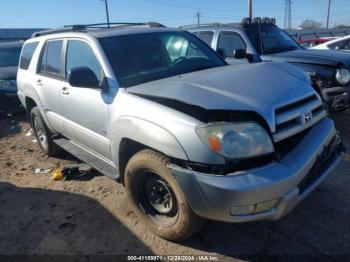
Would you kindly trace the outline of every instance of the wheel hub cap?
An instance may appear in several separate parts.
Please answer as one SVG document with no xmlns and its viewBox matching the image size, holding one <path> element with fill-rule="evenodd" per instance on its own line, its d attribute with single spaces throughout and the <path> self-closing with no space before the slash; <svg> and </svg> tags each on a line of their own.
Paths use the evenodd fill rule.
<svg viewBox="0 0 350 262">
<path fill-rule="evenodd" d="M 146 193 L 149 204 L 157 211 L 162 214 L 166 214 L 170 212 L 172 210 L 173 206 L 173 198 L 170 190 L 165 181 L 162 180 L 154 177 L 152 177 L 147 180 L 145 185 Z"/>
</svg>

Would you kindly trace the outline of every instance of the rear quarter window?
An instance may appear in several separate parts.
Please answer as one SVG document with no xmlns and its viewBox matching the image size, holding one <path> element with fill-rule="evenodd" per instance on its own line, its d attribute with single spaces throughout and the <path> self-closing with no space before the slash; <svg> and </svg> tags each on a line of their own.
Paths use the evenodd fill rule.
<svg viewBox="0 0 350 262">
<path fill-rule="evenodd" d="M 39 73 L 50 76 L 54 77 L 58 77 L 62 76 L 62 66 L 61 68 L 63 41 L 61 40 L 50 40 L 45 44 L 44 49 L 42 52 L 39 67 Z"/>
<path fill-rule="evenodd" d="M 26 69 L 28 69 L 33 55 L 38 45 L 38 42 L 30 42 L 32 43 L 28 43 L 23 46 L 22 52 L 20 60 L 20 69 L 28 70 Z"/>
<path fill-rule="evenodd" d="M 199 31 L 198 37 L 204 41 L 207 45 L 211 46 L 212 40 L 213 40 L 214 32 L 210 31 L 201 31 L 200 33 Z"/>
</svg>

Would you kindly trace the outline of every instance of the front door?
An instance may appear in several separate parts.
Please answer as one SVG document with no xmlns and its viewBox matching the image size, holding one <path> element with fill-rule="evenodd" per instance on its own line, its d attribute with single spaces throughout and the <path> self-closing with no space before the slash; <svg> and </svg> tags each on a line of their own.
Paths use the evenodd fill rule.
<svg viewBox="0 0 350 262">
<path fill-rule="evenodd" d="M 67 137 L 76 142 L 105 157 L 110 159 L 110 144 L 107 138 L 108 112 L 108 105 L 107 101 L 108 93 L 100 88 L 93 88 L 75 87 L 70 85 L 67 80 L 70 72 L 73 68 L 82 67 L 88 67 L 93 71 L 101 83 L 104 76 L 102 68 L 88 42 L 81 40 L 68 40 L 66 44 L 65 81 L 61 88 L 61 104 L 64 114 L 65 119 L 64 124 L 64 133 Z"/>
<path fill-rule="evenodd" d="M 220 51 L 225 58 L 226 62 L 229 64 L 247 64 L 249 63 L 248 59 L 244 58 L 242 59 L 238 59 L 233 56 L 235 50 L 246 50 L 246 45 L 244 41 L 240 35 L 238 33 L 226 31 L 221 31 L 218 38 L 217 50 L 221 50 Z"/>
</svg>

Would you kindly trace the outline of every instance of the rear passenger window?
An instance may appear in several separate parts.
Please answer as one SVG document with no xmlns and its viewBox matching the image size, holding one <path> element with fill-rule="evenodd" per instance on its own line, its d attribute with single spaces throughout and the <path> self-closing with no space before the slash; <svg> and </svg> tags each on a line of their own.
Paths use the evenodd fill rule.
<svg viewBox="0 0 350 262">
<path fill-rule="evenodd" d="M 47 42 L 44 48 L 44 52 L 42 54 L 39 68 L 39 72 L 45 74 L 55 76 L 60 76 L 62 73 L 61 67 L 62 49 L 63 40 L 59 40 L 57 41 L 51 41 Z"/>
<path fill-rule="evenodd" d="M 211 45 L 213 38 L 214 33 L 211 31 L 200 31 L 198 35 L 199 38 L 204 41 L 207 45 L 211 46 Z"/>
<path fill-rule="evenodd" d="M 218 49 L 220 49 L 224 52 L 225 56 L 232 57 L 233 55 L 233 51 L 236 50 L 241 49 L 245 50 L 246 48 L 246 46 L 243 40 L 239 34 L 235 33 L 227 32 L 222 32 L 224 33 L 220 33 L 218 44 Z"/>
<path fill-rule="evenodd" d="M 88 44 L 82 41 L 76 40 L 69 40 L 68 42 L 66 60 L 66 78 L 68 78 L 69 73 L 73 68 L 82 67 L 87 67 L 93 71 L 100 82 L 102 81 L 103 75 L 101 66 L 92 50 Z"/>
<path fill-rule="evenodd" d="M 38 42 L 30 42 L 32 43 L 28 43 L 23 46 L 22 52 L 20 60 L 20 69 L 28 70 L 26 69 L 28 69 L 33 55 L 38 45 Z"/>
</svg>

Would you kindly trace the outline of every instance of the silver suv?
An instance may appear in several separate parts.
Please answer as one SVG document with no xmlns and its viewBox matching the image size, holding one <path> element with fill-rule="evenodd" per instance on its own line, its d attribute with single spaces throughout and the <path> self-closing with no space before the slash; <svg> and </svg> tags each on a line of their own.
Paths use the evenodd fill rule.
<svg viewBox="0 0 350 262">
<path fill-rule="evenodd" d="M 297 67 L 284 63 L 259 63 L 247 65 L 229 65 L 207 45 L 191 33 L 178 29 L 169 29 L 153 23 L 115 25 L 111 28 L 76 26 L 37 33 L 24 44 L 17 81 L 19 98 L 25 107 L 41 148 L 49 155 L 55 155 L 61 147 L 89 164 L 108 177 L 123 183 L 133 208 L 148 228 L 163 238 L 178 241 L 188 238 L 202 227 L 205 218 L 230 222 L 241 222 L 278 219 L 289 212 L 327 177 L 341 160 L 343 148 L 332 121 L 327 116 L 319 95 L 313 90 L 307 77 Z"/>
</svg>

